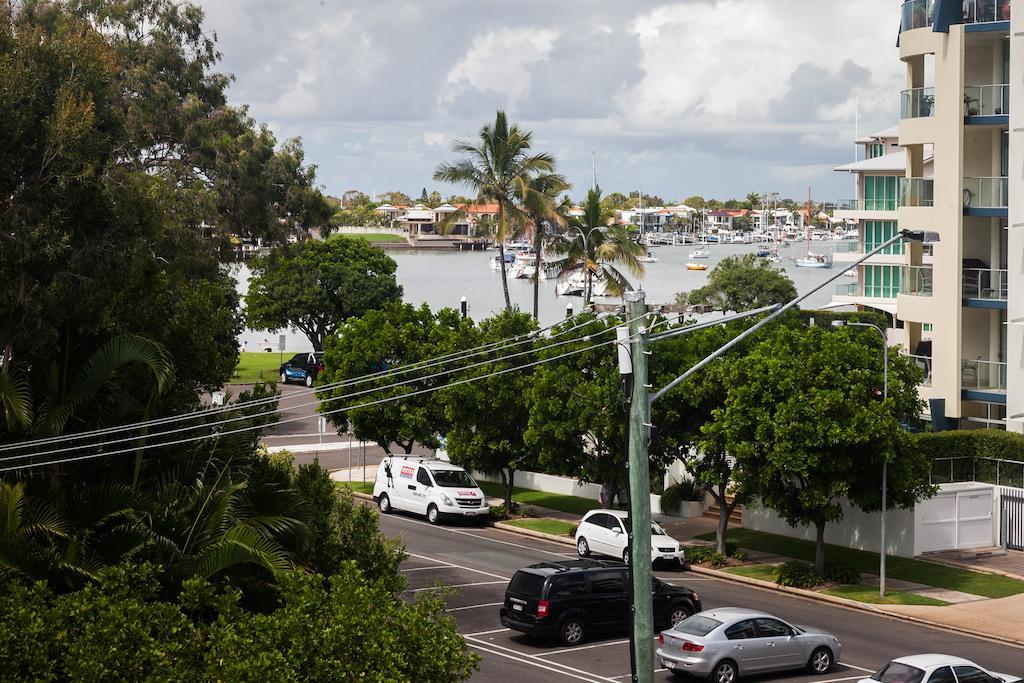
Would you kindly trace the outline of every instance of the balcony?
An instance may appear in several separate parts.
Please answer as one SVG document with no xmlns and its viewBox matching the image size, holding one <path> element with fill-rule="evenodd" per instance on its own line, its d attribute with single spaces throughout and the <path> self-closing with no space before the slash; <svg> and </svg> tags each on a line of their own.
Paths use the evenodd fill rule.
<svg viewBox="0 0 1024 683">
<path fill-rule="evenodd" d="M 901 91 L 901 119 L 928 117 L 933 116 L 934 112 L 934 87 L 922 87 Z"/>
<path fill-rule="evenodd" d="M 934 203 L 934 178 L 909 177 L 899 177 L 898 207 L 932 207 Z"/>
<path fill-rule="evenodd" d="M 935 0 L 907 0 L 902 4 L 901 31 L 906 31 L 920 28 L 931 27 L 933 23 L 935 14 Z"/>
<path fill-rule="evenodd" d="M 1010 18 L 1010 0 L 966 0 L 963 4 L 963 24 L 977 24 L 997 22 L 1008 22 Z"/>
<path fill-rule="evenodd" d="M 996 209 L 1005 210 L 1008 206 L 1008 179 L 1004 177 L 964 177 L 963 204 L 965 211 L 968 215 L 997 215 L 984 210 Z M 983 211 L 973 211 L 979 209 Z"/>
<path fill-rule="evenodd" d="M 1009 86 L 1004 84 L 969 86 L 965 87 L 964 100 L 964 117 L 992 117 L 996 116 L 1005 117 L 1009 115 Z"/>
<path fill-rule="evenodd" d="M 926 297 L 932 297 L 933 270 L 932 266 L 905 266 L 901 268 L 901 293 L 913 296 Z"/>
<path fill-rule="evenodd" d="M 923 371 L 923 378 L 919 385 L 923 386 L 931 386 L 932 382 L 932 358 L 929 356 L 909 354 L 903 353 L 902 355 L 909 359 Z"/>
<path fill-rule="evenodd" d="M 842 200 L 837 200 L 834 202 L 826 205 L 826 209 L 830 209 L 834 211 L 855 211 L 861 209 L 862 201 L 855 199 L 844 199 Z"/>
<path fill-rule="evenodd" d="M 961 384 L 962 390 L 967 391 L 991 393 L 1006 393 L 1007 363 L 981 360 L 973 360 L 963 359 L 961 365 Z"/>
<path fill-rule="evenodd" d="M 987 301 L 1007 301 L 1008 287 L 1008 270 L 1002 269 L 963 268 L 962 280 L 963 298 Z"/>
</svg>

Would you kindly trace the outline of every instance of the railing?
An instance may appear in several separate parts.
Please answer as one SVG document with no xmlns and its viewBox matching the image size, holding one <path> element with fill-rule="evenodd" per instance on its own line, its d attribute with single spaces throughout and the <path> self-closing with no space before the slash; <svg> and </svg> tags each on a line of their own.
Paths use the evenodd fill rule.
<svg viewBox="0 0 1024 683">
<path fill-rule="evenodd" d="M 876 243 L 871 241 L 863 242 L 859 241 L 840 241 L 834 248 L 834 253 L 858 253 L 862 254 L 872 250 L 879 246 L 881 242 Z M 884 249 L 880 254 L 893 255 L 902 255 L 904 252 L 904 243 L 900 241 Z"/>
<path fill-rule="evenodd" d="M 846 284 L 841 284 L 836 286 L 836 296 L 862 296 L 863 289 L 860 283 L 850 283 Z"/>
<path fill-rule="evenodd" d="M 834 253 L 860 253 L 863 249 L 862 245 L 856 241 L 840 241 L 834 248 Z"/>
<path fill-rule="evenodd" d="M 899 195 L 898 202 L 899 206 L 910 206 L 929 207 L 933 206 L 934 182 L 934 178 L 906 177 L 901 177 L 899 180 Z"/>
<path fill-rule="evenodd" d="M 933 271 L 932 266 L 903 266 L 901 269 L 901 293 L 917 296 L 932 296 L 932 281 Z"/>
<path fill-rule="evenodd" d="M 984 177 L 978 178 L 964 177 L 963 204 L 965 208 L 1003 208 L 1008 207 L 1008 182 L 1006 177 Z"/>
<path fill-rule="evenodd" d="M 932 25 L 934 18 L 935 0 L 907 0 L 903 3 L 902 10 L 902 17 L 901 30 L 904 31 L 915 29 L 928 27 Z"/>
<path fill-rule="evenodd" d="M 1004 269 L 986 269 L 964 268 L 962 278 L 963 296 L 967 298 L 998 300 L 1007 301 L 1008 285 L 1008 271 Z"/>
<path fill-rule="evenodd" d="M 962 457 L 938 458 L 934 459 L 931 475 L 931 484 L 961 482 L 978 482 L 1020 488 L 1024 488 L 1024 462 L 1012 460 L 981 457 L 960 456 Z"/>
<path fill-rule="evenodd" d="M 991 361 L 962 359 L 961 368 L 961 386 L 965 389 L 986 390 L 1000 392 L 1006 392 L 1007 363 Z"/>
<path fill-rule="evenodd" d="M 854 199 L 846 199 L 842 200 L 838 200 L 826 206 L 834 211 L 841 210 L 858 210 L 861 204 L 860 200 Z"/>
<path fill-rule="evenodd" d="M 967 0 L 962 3 L 964 24 L 1010 21 L 1010 8 L 1011 2 L 1007 0 Z"/>
<path fill-rule="evenodd" d="M 969 86 L 965 87 L 964 102 L 964 116 L 993 116 L 1009 114 L 1009 86 L 1001 84 L 993 85 Z"/>
<path fill-rule="evenodd" d="M 921 382 L 921 386 L 931 386 L 932 380 L 932 358 L 928 356 L 909 354 L 901 354 L 908 358 L 923 371 L 923 378 Z"/>
<path fill-rule="evenodd" d="M 901 119 L 924 117 L 928 117 L 933 116 L 934 110 L 934 87 L 921 87 L 905 90 L 901 92 Z"/>
</svg>

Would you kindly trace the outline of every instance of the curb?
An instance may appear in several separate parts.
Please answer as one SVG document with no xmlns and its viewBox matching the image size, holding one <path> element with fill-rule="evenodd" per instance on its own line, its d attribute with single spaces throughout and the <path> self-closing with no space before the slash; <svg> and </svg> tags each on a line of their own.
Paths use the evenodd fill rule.
<svg viewBox="0 0 1024 683">
<path fill-rule="evenodd" d="M 575 547 L 575 542 L 570 538 L 519 527 L 502 522 L 494 522 L 492 525 L 494 528 L 526 536 L 564 544 Z"/>
</svg>

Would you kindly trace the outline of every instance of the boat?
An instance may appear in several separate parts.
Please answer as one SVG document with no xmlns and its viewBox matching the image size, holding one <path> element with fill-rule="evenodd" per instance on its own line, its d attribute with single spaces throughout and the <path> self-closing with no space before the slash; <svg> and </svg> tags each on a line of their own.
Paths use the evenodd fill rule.
<svg viewBox="0 0 1024 683">
<path fill-rule="evenodd" d="M 852 270 L 844 271 L 843 276 L 845 277 L 856 278 L 858 277 L 858 273 L 856 269 Z"/>
<path fill-rule="evenodd" d="M 584 296 L 586 284 L 584 275 L 580 272 L 575 272 L 566 278 L 559 280 L 555 288 L 556 295 L 561 296 Z M 602 297 L 608 295 L 608 285 L 604 278 L 599 275 L 595 275 L 592 279 L 591 284 L 591 297 Z"/>
<path fill-rule="evenodd" d="M 644 255 L 637 258 L 638 262 L 643 263 L 657 263 L 658 259 L 648 250 Z"/>
<path fill-rule="evenodd" d="M 801 258 L 793 258 L 794 266 L 804 268 L 812 268 L 827 269 L 832 267 L 832 262 L 831 258 L 821 254 L 816 253 L 810 250 L 810 242 L 814 239 L 822 239 L 818 236 L 823 234 L 821 231 L 813 230 L 811 223 L 812 216 L 811 207 L 811 191 L 808 187 L 808 198 L 807 202 L 805 231 L 806 235 L 806 256 Z"/>
<path fill-rule="evenodd" d="M 711 254 L 708 250 L 699 249 L 689 253 L 689 259 L 705 259 L 709 258 Z"/>
<path fill-rule="evenodd" d="M 754 252 L 756 257 L 765 258 L 771 256 L 771 251 L 767 248 L 763 247 L 759 247 Z"/>
<path fill-rule="evenodd" d="M 686 269 L 692 271 L 700 271 L 707 270 L 708 268 L 707 264 L 688 262 L 686 265 Z"/>
<path fill-rule="evenodd" d="M 496 254 L 489 259 L 489 265 L 492 270 L 501 270 L 501 254 Z M 506 267 L 508 267 L 515 263 L 516 259 L 515 254 L 509 252 L 505 252 L 504 259 Z"/>
</svg>

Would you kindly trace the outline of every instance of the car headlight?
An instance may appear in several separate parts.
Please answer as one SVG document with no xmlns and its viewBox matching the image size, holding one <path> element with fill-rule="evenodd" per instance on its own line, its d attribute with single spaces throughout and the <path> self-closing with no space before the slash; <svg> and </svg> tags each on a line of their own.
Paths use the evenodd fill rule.
<svg viewBox="0 0 1024 683">
<path fill-rule="evenodd" d="M 698 594 L 695 592 L 693 592 L 692 595 L 693 599 L 698 602 L 700 602 L 700 598 Z"/>
<path fill-rule="evenodd" d="M 442 493 L 441 498 L 443 503 L 447 506 L 454 506 L 454 503 L 450 497 Z"/>
</svg>

